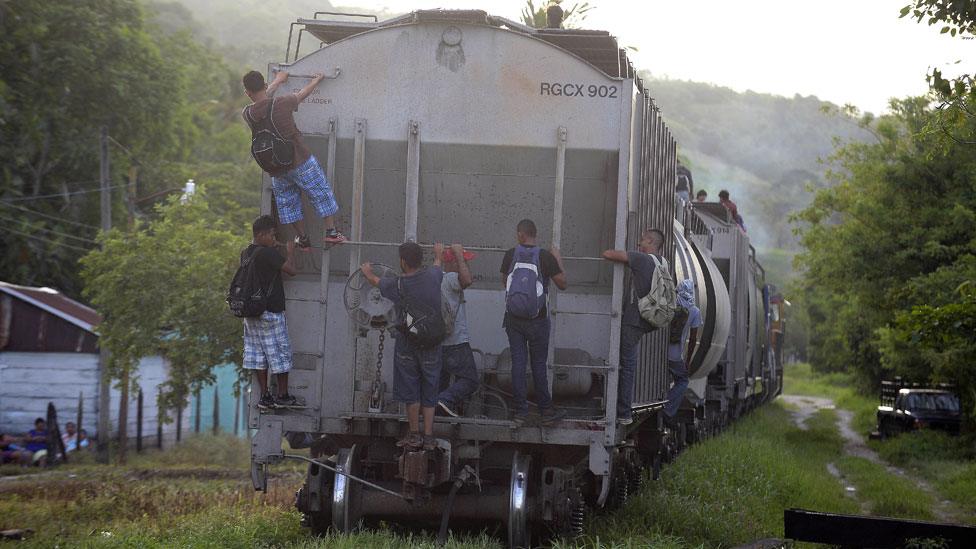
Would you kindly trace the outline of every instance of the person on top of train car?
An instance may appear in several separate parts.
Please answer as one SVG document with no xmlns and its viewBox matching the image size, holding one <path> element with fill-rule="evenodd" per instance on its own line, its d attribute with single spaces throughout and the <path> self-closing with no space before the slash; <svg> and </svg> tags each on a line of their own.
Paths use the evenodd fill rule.
<svg viewBox="0 0 976 549">
<path fill-rule="evenodd" d="M 678 161 L 676 169 L 676 183 L 675 190 L 676 194 L 680 196 L 684 202 L 690 202 L 690 194 L 693 189 L 693 181 L 691 171 L 679 162 Z"/>
<path fill-rule="evenodd" d="M 269 215 L 261 215 L 252 223 L 253 241 L 241 253 L 240 261 L 242 265 L 249 261 L 254 261 L 254 274 L 259 288 L 269 288 L 265 310 L 257 317 L 243 317 L 244 329 L 243 368 L 256 371 L 261 394 L 258 407 L 271 408 L 303 405 L 299 398 L 288 394 L 288 374 L 292 367 L 292 354 L 285 316 L 285 299 L 281 273 L 293 276 L 297 273 L 294 260 L 294 242 L 288 242 L 286 246 L 287 255 L 283 256 L 276 247 L 276 221 Z M 268 371 L 269 367 L 277 385 L 277 396 L 272 396 L 268 386 Z"/>
<path fill-rule="evenodd" d="M 720 203 L 729 210 L 733 220 L 742 230 L 744 233 L 746 230 L 743 219 L 738 212 L 736 204 L 730 200 L 730 196 L 728 191 L 723 189 L 719 193 Z"/>
<path fill-rule="evenodd" d="M 706 202 L 708 197 L 708 193 L 703 188 L 696 193 L 696 202 Z"/>
<path fill-rule="evenodd" d="M 479 379 L 471 347 L 467 323 L 464 290 L 474 282 L 467 262 L 475 257 L 474 253 L 465 251 L 461 244 L 454 244 L 446 251 L 441 243 L 434 245 L 434 266 L 441 265 L 445 273 L 441 285 L 443 314 L 449 335 L 442 343 L 441 391 L 437 398 L 437 405 L 445 412 L 454 417 L 459 417 L 459 408 L 478 389 Z M 449 384 L 451 374 L 455 377 L 454 384 Z"/>
<path fill-rule="evenodd" d="M 370 284 L 380 289 L 381 295 L 394 303 L 397 307 L 399 323 L 394 354 L 394 397 L 405 404 L 410 433 L 396 444 L 408 450 L 434 449 L 437 441 L 433 438 L 433 422 L 441 375 L 442 342 L 447 335 L 447 329 L 443 318 L 441 288 L 444 275 L 440 265 L 423 268 L 423 249 L 416 242 L 405 242 L 399 246 L 400 267 L 402 272 L 401 276 L 380 278 L 373 272 L 370 262 L 363 263 L 361 270 Z M 421 414 L 423 418 L 422 433 L 420 423 Z"/>
<path fill-rule="evenodd" d="M 681 403 L 684 393 L 689 384 L 690 364 L 697 341 L 698 330 L 703 326 L 701 313 L 696 304 L 694 282 L 689 279 L 684 279 L 676 286 L 678 310 L 675 314 L 675 318 L 685 318 L 678 328 L 672 323 L 667 356 L 669 370 L 673 379 L 673 384 L 668 394 L 668 402 L 665 409 L 665 419 L 669 422 L 676 415 Z M 682 348 L 682 344 L 686 338 L 688 342 L 685 354 Z"/>
<path fill-rule="evenodd" d="M 339 208 L 331 186 L 316 158 L 303 142 L 293 114 L 325 76 L 319 74 L 296 93 L 275 96 L 276 89 L 288 79 L 288 72 L 279 71 L 270 85 L 266 85 L 263 75 L 256 71 L 249 71 L 242 79 L 246 94 L 253 102 L 242 110 L 242 116 L 252 131 L 252 154 L 259 166 L 272 177 L 272 187 L 280 220 L 285 224 L 291 224 L 296 234 L 295 241 L 298 247 L 307 250 L 311 247 L 311 241 L 305 230 L 300 189 L 305 191 L 311 204 L 323 219 L 326 233 L 323 241 L 328 244 L 337 244 L 346 241 L 335 225 L 335 216 Z"/>
<path fill-rule="evenodd" d="M 526 367 L 530 363 L 539 411 L 544 423 L 560 418 L 562 413 L 553 407 L 548 384 L 547 363 L 551 332 L 547 304 L 550 279 L 560 290 L 566 290 L 568 283 L 558 249 L 545 250 L 536 245 L 537 229 L 533 221 L 524 218 L 517 224 L 516 231 L 517 246 L 508 250 L 504 255 L 500 270 L 504 278 L 506 309 L 503 322 L 510 344 L 515 407 L 513 418 L 516 422 L 523 423 L 528 417 L 526 373 Z"/>
<path fill-rule="evenodd" d="M 657 263 L 666 266 L 666 260 L 659 254 L 666 238 L 659 229 L 647 229 L 642 232 L 638 247 L 639 251 L 605 250 L 602 254 L 603 258 L 610 261 L 625 264 L 631 269 L 634 298 L 625 305 L 622 318 L 620 340 L 620 362 L 616 416 L 619 423 L 626 425 L 633 423 L 632 410 L 635 372 L 637 368 L 640 343 L 642 336 L 657 329 L 640 315 L 638 301 L 650 292 L 654 273 Z"/>
</svg>

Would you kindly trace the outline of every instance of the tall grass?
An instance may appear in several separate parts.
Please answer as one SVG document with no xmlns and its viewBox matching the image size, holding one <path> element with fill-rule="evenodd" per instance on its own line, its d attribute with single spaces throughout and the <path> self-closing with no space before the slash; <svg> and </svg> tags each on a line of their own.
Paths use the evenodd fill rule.
<svg viewBox="0 0 976 549">
<path fill-rule="evenodd" d="M 663 540 L 670 540 L 673 547 L 737 545 L 769 537 L 782 537 L 783 509 L 798 507 L 834 512 L 857 512 L 857 504 L 845 495 L 843 488 L 827 471 L 826 463 L 836 457 L 844 444 L 828 411 L 821 411 L 808 421 L 809 430 L 801 430 L 794 425 L 787 411 L 776 402 L 742 419 L 723 435 L 692 447 L 664 472 L 660 481 L 651 484 L 619 512 L 591 520 L 585 541 L 586 546 L 601 547 L 655 546 Z"/>
</svg>

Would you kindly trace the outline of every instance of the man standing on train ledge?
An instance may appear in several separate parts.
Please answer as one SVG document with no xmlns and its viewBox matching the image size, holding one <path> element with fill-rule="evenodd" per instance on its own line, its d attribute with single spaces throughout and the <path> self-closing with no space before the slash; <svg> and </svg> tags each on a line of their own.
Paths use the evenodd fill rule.
<svg viewBox="0 0 976 549">
<path fill-rule="evenodd" d="M 370 284 L 380 289 L 381 295 L 394 303 L 397 308 L 399 324 L 396 336 L 394 359 L 394 396 L 406 406 L 409 434 L 396 445 L 410 450 L 433 449 L 437 446 L 433 434 L 433 423 L 441 375 L 442 342 L 447 334 L 442 311 L 441 287 L 444 274 L 439 265 L 423 268 L 423 250 L 416 242 L 405 242 L 398 247 L 402 276 L 379 278 L 373 271 L 370 263 L 364 263 L 360 268 Z M 423 430 L 421 435 L 420 419 L 423 415 Z"/>
<path fill-rule="evenodd" d="M 335 217 L 338 207 L 332 188 L 316 158 L 304 144 L 294 119 L 294 113 L 325 76 L 318 74 L 295 94 L 274 95 L 277 88 L 288 80 L 288 72 L 279 71 L 270 85 L 266 85 L 263 76 L 258 71 L 249 71 L 242 79 L 246 94 L 253 102 L 242 110 L 242 116 L 252 131 L 252 155 L 262 169 L 272 177 L 272 187 L 281 224 L 291 224 L 296 233 L 295 242 L 298 247 L 307 250 L 311 247 L 311 241 L 305 230 L 300 189 L 306 192 L 310 202 L 324 222 L 325 232 L 324 243 L 332 245 L 344 242 L 346 238 L 335 227 Z"/>
<path fill-rule="evenodd" d="M 261 394 L 258 406 L 262 408 L 301 406 L 304 402 L 288 393 L 288 374 L 292 366 L 292 355 L 285 317 L 285 299 L 282 280 L 282 273 L 293 276 L 297 273 L 294 262 L 294 241 L 286 244 L 287 255 L 283 256 L 276 247 L 276 223 L 270 215 L 261 215 L 252 224 L 253 242 L 241 252 L 241 265 L 248 261 L 253 261 L 254 274 L 258 288 L 269 288 L 265 310 L 258 317 L 244 317 L 244 342 L 243 367 L 256 373 Z M 269 368 L 277 384 L 277 396 L 272 396 L 269 387 L 268 372 Z"/>
<path fill-rule="evenodd" d="M 454 244 L 446 251 L 439 242 L 434 248 L 434 266 L 442 265 L 445 272 L 441 286 L 442 294 L 442 309 L 448 335 L 442 344 L 442 356 L 441 391 L 437 398 L 437 405 L 450 416 L 458 417 L 460 408 L 478 388 L 479 379 L 470 342 L 466 313 L 464 290 L 472 284 L 473 280 L 467 262 L 475 257 L 475 254 L 464 250 L 462 244 Z M 449 384 L 451 374 L 455 377 L 454 384 Z"/>
<path fill-rule="evenodd" d="M 697 341 L 698 331 L 703 325 L 700 309 L 696 305 L 694 282 L 688 278 L 680 282 L 676 288 L 678 309 L 675 314 L 675 318 L 685 318 L 678 328 L 672 323 L 672 331 L 669 335 L 668 353 L 667 357 L 669 370 L 673 378 L 673 384 L 668 394 L 668 402 L 665 409 L 665 418 L 668 423 L 673 425 L 673 420 L 681 404 L 684 393 L 689 384 L 690 364 Z M 682 348 L 682 344 L 687 339 L 688 343 L 686 353 Z"/>
<path fill-rule="evenodd" d="M 534 222 L 524 218 L 516 227 L 517 246 L 508 250 L 503 259 L 500 271 L 504 278 L 506 307 L 503 324 L 509 340 L 511 352 L 513 389 L 515 403 L 514 420 L 518 423 L 524 423 L 528 415 L 527 399 L 526 367 L 531 362 L 531 372 L 540 414 L 544 424 L 558 419 L 564 413 L 553 407 L 549 388 L 547 370 L 548 351 L 550 342 L 550 322 L 547 305 L 550 279 L 560 290 L 566 290 L 568 284 L 558 249 L 554 248 L 550 252 L 537 246 L 536 242 L 537 230 Z"/>
<path fill-rule="evenodd" d="M 631 269 L 633 290 L 633 299 L 625 305 L 621 323 L 619 361 L 618 392 L 616 416 L 619 423 L 626 425 L 633 423 L 632 408 L 635 375 L 641 338 L 656 328 L 641 316 L 638 304 L 639 299 L 650 292 L 656 264 L 666 265 L 666 261 L 659 254 L 664 242 L 664 234 L 658 229 L 649 229 L 642 232 L 638 247 L 639 251 L 605 250 L 602 254 L 603 258 L 613 262 L 625 264 Z"/>
</svg>

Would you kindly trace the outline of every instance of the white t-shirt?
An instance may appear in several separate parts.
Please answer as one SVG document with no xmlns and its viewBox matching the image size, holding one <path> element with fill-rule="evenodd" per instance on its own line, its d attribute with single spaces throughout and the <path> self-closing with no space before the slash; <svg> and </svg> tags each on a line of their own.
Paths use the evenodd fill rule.
<svg viewBox="0 0 976 549">
<path fill-rule="evenodd" d="M 447 346 L 462 344 L 470 341 L 466 318 L 465 306 L 463 292 L 457 272 L 449 272 L 444 274 L 441 286 L 442 294 L 442 309 L 444 318 L 451 330 L 447 338 L 441 344 Z M 453 318 L 453 328 L 449 325 Z"/>
</svg>

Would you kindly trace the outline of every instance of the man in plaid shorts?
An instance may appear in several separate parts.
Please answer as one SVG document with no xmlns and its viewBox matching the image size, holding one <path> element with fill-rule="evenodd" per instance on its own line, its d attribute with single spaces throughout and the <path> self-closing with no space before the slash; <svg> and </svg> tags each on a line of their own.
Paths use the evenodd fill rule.
<svg viewBox="0 0 976 549">
<path fill-rule="evenodd" d="M 286 243 L 287 256 L 283 256 L 276 247 L 276 223 L 270 215 L 262 215 L 255 220 L 252 226 L 253 241 L 241 254 L 241 263 L 248 259 L 254 261 L 255 274 L 260 288 L 269 288 L 266 310 L 258 317 L 244 318 L 244 368 L 255 371 L 261 390 L 260 407 L 269 408 L 302 405 L 299 399 L 288 393 L 288 373 L 292 366 L 292 356 L 285 318 L 285 302 L 282 279 L 282 273 L 295 276 L 294 253 L 295 242 Z M 272 396 L 268 382 L 268 369 L 275 377 L 277 388 L 276 396 Z"/>
<path fill-rule="evenodd" d="M 346 239 L 335 227 L 335 215 L 339 210 L 332 188 L 316 158 L 302 141 L 301 134 L 294 121 L 294 113 L 325 76 L 319 74 L 296 93 L 274 96 L 275 90 L 288 79 L 288 73 L 280 70 L 270 85 L 266 85 L 263 75 L 256 71 L 249 71 L 242 79 L 246 95 L 254 102 L 243 110 L 242 115 L 253 131 L 256 125 L 264 125 L 264 119 L 270 116 L 271 127 L 279 136 L 293 145 L 294 155 L 289 167 L 268 172 L 272 177 L 272 187 L 281 223 L 292 225 L 296 233 L 296 246 L 305 249 L 311 248 L 311 241 L 305 231 L 300 190 L 305 191 L 311 204 L 323 219 L 326 232 L 324 242 L 331 245 L 341 243 Z"/>
</svg>

